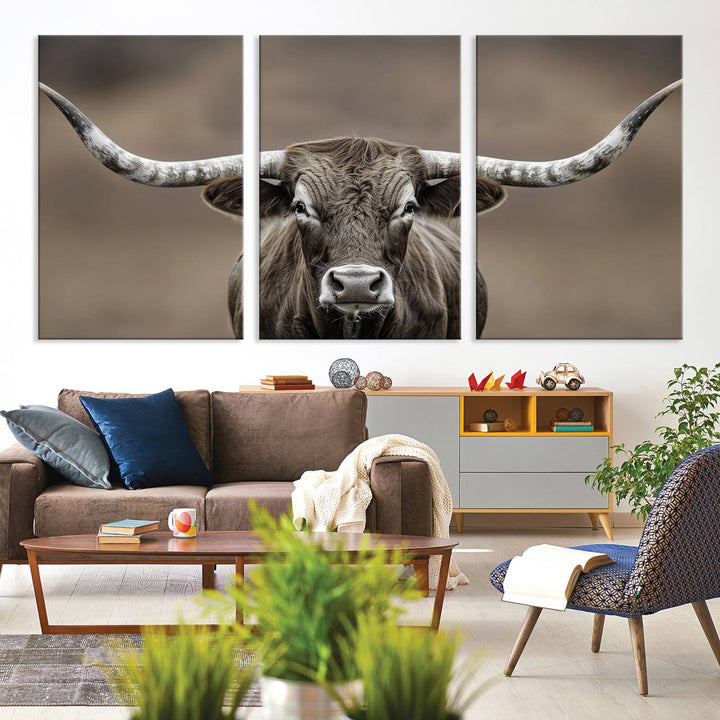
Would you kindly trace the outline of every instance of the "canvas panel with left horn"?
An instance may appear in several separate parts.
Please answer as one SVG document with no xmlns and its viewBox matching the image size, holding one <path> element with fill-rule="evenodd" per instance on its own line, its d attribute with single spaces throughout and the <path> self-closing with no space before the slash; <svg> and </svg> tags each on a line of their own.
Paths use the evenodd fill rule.
<svg viewBox="0 0 720 720">
<path fill-rule="evenodd" d="M 242 322 L 234 328 L 227 298 L 230 272 L 242 252 L 242 226 L 209 211 L 201 199 L 202 187 L 219 177 L 243 173 L 243 37 L 143 36 L 40 36 L 38 74 L 41 85 L 38 102 L 39 128 L 39 338 L 241 338 Z"/>
</svg>

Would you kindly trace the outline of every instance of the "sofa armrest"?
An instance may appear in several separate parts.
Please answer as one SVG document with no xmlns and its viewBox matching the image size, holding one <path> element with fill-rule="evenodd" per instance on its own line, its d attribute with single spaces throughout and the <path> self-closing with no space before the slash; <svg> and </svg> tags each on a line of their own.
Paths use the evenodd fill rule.
<svg viewBox="0 0 720 720">
<path fill-rule="evenodd" d="M 373 497 L 368 514 L 369 522 L 368 529 L 378 533 L 432 536 L 432 494 L 429 468 L 426 463 L 416 458 L 401 456 L 384 456 L 375 459 L 371 468 L 370 483 Z"/>
<path fill-rule="evenodd" d="M 0 565 L 4 560 L 26 560 L 25 550 L 19 545 L 20 541 L 34 536 L 33 527 L 35 498 L 54 481 L 55 472 L 38 457 L 17 443 L 0 453 Z"/>
</svg>

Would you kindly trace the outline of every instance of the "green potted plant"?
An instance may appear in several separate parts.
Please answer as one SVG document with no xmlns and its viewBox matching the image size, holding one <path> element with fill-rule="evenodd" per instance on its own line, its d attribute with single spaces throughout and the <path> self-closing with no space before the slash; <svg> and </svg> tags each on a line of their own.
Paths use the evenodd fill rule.
<svg viewBox="0 0 720 720">
<path fill-rule="evenodd" d="M 257 675 L 257 665 L 250 654 L 242 664 L 238 658 L 247 633 L 238 626 L 219 627 L 215 632 L 206 626 L 181 625 L 172 633 L 156 629 L 142 633 L 142 649 L 124 648 L 117 642 L 111 644 L 109 650 L 109 662 L 101 666 L 112 689 L 124 703 L 137 706 L 131 720 L 218 720 L 235 717 L 235 712 Z"/>
<path fill-rule="evenodd" d="M 675 369 L 673 376 L 667 384 L 669 392 L 664 401 L 664 409 L 657 414 L 657 418 L 675 418 L 673 423 L 655 428 L 660 441 L 645 441 L 628 450 L 623 443 L 613 446 L 610 457 L 603 461 L 594 475 L 585 480 L 604 493 L 613 492 L 616 502 L 626 498 L 633 514 L 645 520 L 660 489 L 675 467 L 691 453 L 720 441 L 720 412 L 717 407 L 720 400 L 720 362 L 711 368 L 694 366 L 685 364 Z M 612 456 L 623 461 L 613 466 Z"/>
<path fill-rule="evenodd" d="M 262 676 L 260 681 L 264 707 L 269 720 L 319 720 L 343 717 L 340 708 L 322 686 L 341 686 L 357 680 L 359 672 L 352 653 L 356 629 L 361 618 L 368 616 L 396 619 L 398 611 L 392 600 L 401 597 L 417 596 L 417 592 L 398 584 L 397 571 L 390 565 L 385 552 L 365 550 L 352 557 L 344 550 L 329 552 L 314 543 L 310 532 L 297 533 L 289 516 L 275 520 L 266 509 L 253 506 L 252 511 L 254 529 L 262 540 L 277 549 L 254 569 L 248 582 L 229 589 L 230 596 L 243 607 L 246 617 L 255 623 L 259 632 L 256 646 L 261 664 Z M 401 556 L 392 557 L 392 564 L 401 564 Z"/>
<path fill-rule="evenodd" d="M 490 686 L 490 680 L 477 685 L 477 672 L 484 656 L 478 654 L 462 659 L 462 670 L 456 673 L 456 658 L 461 642 L 460 636 L 437 633 L 421 628 L 409 628 L 375 617 L 367 617 L 360 620 L 353 648 L 346 645 L 345 652 L 353 655 L 362 685 L 362 691 L 345 697 L 328 689 L 336 698 L 347 717 L 353 720 L 460 720 L 470 703 Z"/>
</svg>

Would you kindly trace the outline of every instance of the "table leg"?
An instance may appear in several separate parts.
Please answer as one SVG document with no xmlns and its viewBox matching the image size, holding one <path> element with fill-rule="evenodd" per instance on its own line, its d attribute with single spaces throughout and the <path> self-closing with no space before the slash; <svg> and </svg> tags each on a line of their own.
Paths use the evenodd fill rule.
<svg viewBox="0 0 720 720">
<path fill-rule="evenodd" d="M 235 558 L 235 584 L 238 589 L 242 590 L 244 586 L 244 578 L 245 564 L 244 557 L 240 556 Z M 241 624 L 244 624 L 244 607 L 239 601 L 236 605 L 236 621 Z"/>
<path fill-rule="evenodd" d="M 440 622 L 449 571 L 452 550 L 448 550 L 441 553 L 441 563 L 439 572 L 438 583 L 434 605 L 431 625 L 431 629 L 438 630 Z"/>
<path fill-rule="evenodd" d="M 27 550 L 28 561 L 29 563 L 38 613 L 41 630 L 43 634 L 49 634 L 49 626 L 46 607 L 36 554 L 35 551 Z"/>
<path fill-rule="evenodd" d="M 202 589 L 215 589 L 215 565 L 213 564 L 208 565 L 203 563 L 202 568 Z"/>
</svg>

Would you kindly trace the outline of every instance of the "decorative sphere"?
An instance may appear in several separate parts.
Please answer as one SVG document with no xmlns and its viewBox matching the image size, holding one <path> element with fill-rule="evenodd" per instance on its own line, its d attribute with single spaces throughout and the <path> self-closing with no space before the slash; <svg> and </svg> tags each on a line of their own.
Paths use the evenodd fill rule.
<svg viewBox="0 0 720 720">
<path fill-rule="evenodd" d="M 381 373 L 376 371 L 372 371 L 366 375 L 367 388 L 376 391 L 382 389 L 383 385 L 384 378 Z"/>
<path fill-rule="evenodd" d="M 503 427 L 506 432 L 515 432 L 518 428 L 517 422 L 512 418 L 508 417 L 510 418 L 505 419 L 503 423 Z"/>
<path fill-rule="evenodd" d="M 355 361 L 350 358 L 339 358 L 332 363 L 329 369 L 328 375 L 333 386 L 340 388 L 348 388 L 352 386 L 353 381 L 360 373 L 359 367 Z"/>
<path fill-rule="evenodd" d="M 392 383 L 393 385 L 392 379 L 388 376 L 384 376 L 382 385 L 382 389 L 385 390 L 390 390 L 392 387 Z"/>
<path fill-rule="evenodd" d="M 556 412 L 556 419 L 559 421 L 567 421 L 570 417 L 570 413 L 567 408 L 561 407 Z"/>
<path fill-rule="evenodd" d="M 496 410 L 490 408 L 485 411 L 483 415 L 483 418 L 486 423 L 492 423 L 497 421 L 498 415 Z"/>
<path fill-rule="evenodd" d="M 581 422 L 584 418 L 584 411 L 580 408 L 576 407 L 569 411 L 569 419 L 575 422 Z"/>
<path fill-rule="evenodd" d="M 353 379 L 348 371 L 340 370 L 332 374 L 330 378 L 332 383 L 334 387 L 339 388 L 348 388 L 352 387 L 353 383 Z"/>
<path fill-rule="evenodd" d="M 364 390 L 367 385 L 366 379 L 363 375 L 358 375 L 355 379 L 354 383 L 354 387 L 359 390 Z"/>
</svg>

